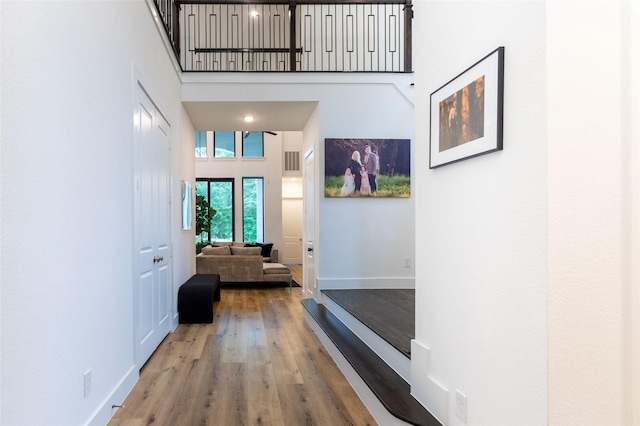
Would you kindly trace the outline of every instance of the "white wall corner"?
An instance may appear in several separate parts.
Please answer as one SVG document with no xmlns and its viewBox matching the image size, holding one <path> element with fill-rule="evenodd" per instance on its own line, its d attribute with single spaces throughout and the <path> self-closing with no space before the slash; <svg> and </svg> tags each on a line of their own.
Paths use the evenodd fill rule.
<svg viewBox="0 0 640 426">
<path fill-rule="evenodd" d="M 429 376 L 430 364 L 430 357 L 431 353 L 429 348 L 418 342 L 414 339 L 411 340 L 411 394 L 417 400 L 443 424 L 449 424 L 448 413 L 448 389 Z"/>
</svg>

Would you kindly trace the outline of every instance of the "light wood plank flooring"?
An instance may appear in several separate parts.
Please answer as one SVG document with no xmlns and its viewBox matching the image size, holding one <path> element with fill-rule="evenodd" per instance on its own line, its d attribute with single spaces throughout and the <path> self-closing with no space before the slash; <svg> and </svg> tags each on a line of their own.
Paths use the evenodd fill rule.
<svg viewBox="0 0 640 426">
<path fill-rule="evenodd" d="M 302 265 L 286 265 L 291 271 L 292 276 L 293 280 L 301 286 L 303 285 L 303 269 Z"/>
<path fill-rule="evenodd" d="M 315 335 L 303 320 L 300 288 L 222 288 L 221 301 L 215 304 L 214 324 L 196 325 L 181 325 L 167 337 L 142 370 L 139 381 L 109 424 L 114 425 L 264 425 L 375 425 L 376 423 Z"/>
</svg>

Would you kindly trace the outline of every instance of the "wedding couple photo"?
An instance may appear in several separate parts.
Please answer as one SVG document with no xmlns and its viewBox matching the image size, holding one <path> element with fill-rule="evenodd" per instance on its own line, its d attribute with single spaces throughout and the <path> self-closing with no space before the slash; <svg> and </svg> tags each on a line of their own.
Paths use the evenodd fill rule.
<svg viewBox="0 0 640 426">
<path fill-rule="evenodd" d="M 325 197 L 401 197 L 405 198 L 410 196 L 410 139 L 325 139 L 325 184 L 324 189 Z"/>
</svg>

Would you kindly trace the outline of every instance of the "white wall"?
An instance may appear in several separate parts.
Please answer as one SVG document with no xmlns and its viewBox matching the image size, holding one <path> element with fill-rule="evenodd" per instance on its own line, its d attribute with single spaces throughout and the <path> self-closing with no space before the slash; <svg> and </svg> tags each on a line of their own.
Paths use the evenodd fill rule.
<svg viewBox="0 0 640 426">
<path fill-rule="evenodd" d="M 173 262 L 173 305 L 177 307 L 177 294 L 179 287 L 195 273 L 195 215 L 192 219 L 192 230 L 184 230 L 176 224 L 181 223 L 182 211 L 181 198 L 182 194 L 181 181 L 191 182 L 193 199 L 192 212 L 195 212 L 195 163 L 194 159 L 195 147 L 195 130 L 192 125 L 185 109 L 180 105 L 179 110 L 180 118 L 178 122 L 179 128 L 174 134 L 175 140 L 173 144 L 172 167 L 172 213 L 173 251 L 174 255 Z M 174 326 L 179 322 L 177 308 L 174 311 Z"/>
<path fill-rule="evenodd" d="M 317 211 L 319 216 L 318 239 L 316 243 L 316 254 L 319 258 L 318 285 L 320 290 L 332 288 L 414 288 L 415 242 L 414 224 L 415 220 L 415 169 L 420 163 L 413 160 L 416 146 L 413 129 L 413 90 L 408 88 L 411 75 L 395 84 L 342 86 L 330 91 L 330 96 L 319 103 L 320 123 L 320 142 L 315 156 L 320 176 L 317 187 L 319 204 Z M 327 198 L 323 197 L 324 155 L 324 138 L 390 138 L 411 140 L 412 169 L 412 195 L 408 198 Z M 410 267 L 405 267 L 405 258 L 409 258 Z M 402 88 L 407 90 L 407 95 L 401 92 Z"/>
<path fill-rule="evenodd" d="M 638 324 L 633 308 L 638 306 L 638 298 L 637 240 L 628 236 L 638 232 L 637 207 L 637 156 L 638 151 L 637 124 L 630 112 L 638 111 L 637 39 L 630 43 L 638 17 L 628 18 L 629 2 L 529 2 L 503 1 L 453 2 L 436 1 L 416 3 L 416 40 L 434 40 L 416 47 L 416 88 L 428 94 L 500 44 L 506 47 L 505 78 L 504 151 L 433 170 L 419 170 L 417 209 L 428 211 L 424 221 L 417 222 L 417 256 L 426 259 L 416 270 L 416 340 L 412 363 L 412 389 L 415 395 L 450 425 L 464 424 L 456 415 L 456 389 L 467 396 L 467 424 L 595 425 L 637 424 Z M 428 132 L 418 119 L 429 112 L 427 97 L 416 100 L 418 161 L 427 162 Z"/>
<path fill-rule="evenodd" d="M 629 102 L 630 106 L 624 116 L 625 122 L 630 122 L 630 135 L 631 143 L 628 149 L 624 166 L 628 179 L 628 186 L 624 189 L 631 192 L 629 199 L 630 211 L 626 210 L 628 220 L 631 226 L 631 232 L 627 234 L 627 243 L 631 253 L 629 261 L 626 266 L 626 272 L 630 278 L 630 286 L 625 297 L 625 316 L 627 320 L 625 331 L 630 336 L 629 345 L 629 350 L 624 359 L 631 373 L 626 375 L 625 389 L 628 391 L 624 404 L 632 407 L 624 420 L 631 424 L 640 424 L 640 394 L 640 212 L 640 167 L 636 166 L 640 163 L 640 120 L 635 119 L 640 116 L 640 58 L 640 3 L 631 1 L 628 13 L 628 19 L 623 19 L 623 29 L 629 31 L 628 35 L 623 35 L 623 47 L 623 57 L 629 60 L 630 66 L 627 70 L 626 78 L 631 79 L 630 90 L 623 93 L 623 102 Z"/>
<path fill-rule="evenodd" d="M 416 118 L 416 163 L 424 166 L 416 168 L 417 195 L 416 250 L 416 334 L 412 362 L 412 393 L 449 425 L 464 424 L 455 413 L 455 390 L 467 396 L 467 424 L 484 425 L 546 424 L 547 418 L 546 350 L 547 280 L 547 173 L 545 64 L 545 6 L 543 2 L 519 1 L 428 1 L 415 4 L 414 48 L 415 56 Z M 504 150 L 435 169 L 428 170 L 429 125 L 428 121 L 430 94 L 499 46 L 505 47 Z"/>
<path fill-rule="evenodd" d="M 628 409 L 639 401 L 625 400 L 625 380 L 631 377 L 631 369 L 627 361 L 628 321 L 625 310 L 631 287 L 630 277 L 625 274 L 630 259 L 625 240 L 632 233 L 629 226 L 631 190 L 626 170 L 639 167 L 631 162 L 631 124 L 639 118 L 627 115 L 632 104 L 628 94 L 639 74 L 631 77 L 626 49 L 631 38 L 628 26 L 624 33 L 622 23 L 629 17 L 620 2 L 599 1 L 582 4 L 577 8 L 567 2 L 549 1 L 547 6 L 548 180 L 548 255 L 549 321 L 548 325 L 549 403 L 549 423 L 555 425 L 571 423 L 584 425 L 629 424 Z"/>
<path fill-rule="evenodd" d="M 317 215 L 318 223 L 315 252 L 319 285 L 323 288 L 356 287 L 414 287 L 414 269 L 404 267 L 404 258 L 408 257 L 414 265 L 414 196 L 407 199 L 326 199 L 322 196 L 324 169 L 324 138 L 400 138 L 413 139 L 413 92 L 410 74 L 379 75 L 375 74 L 297 74 L 283 73 L 258 75 L 245 74 L 187 75 L 183 87 L 182 101 L 318 101 L 318 135 L 304 135 L 304 152 L 311 147 L 306 141 L 312 140 L 317 170 Z M 389 245 L 389 240 L 394 242 L 393 250 Z"/>
<path fill-rule="evenodd" d="M 2 66 L 2 162 L 1 191 L 2 205 L 1 266 L 2 273 L 1 364 L 2 424 L 35 425 L 105 424 L 112 414 L 111 404 L 119 404 L 137 378 L 137 367 L 133 365 L 132 246 L 132 156 L 134 69 L 144 77 L 147 88 L 172 125 L 173 195 L 179 194 L 179 180 L 193 180 L 193 166 L 186 163 L 181 138 L 187 120 L 181 108 L 178 77 L 144 1 L 23 2 L 1 1 Z M 177 206 L 173 211 L 174 265 L 189 265 L 194 235 L 180 231 L 180 217 Z M 89 396 L 83 396 L 83 374 L 92 370 L 92 388 Z M 179 281 L 194 271 L 188 266 L 174 268 L 174 281 Z M 191 243 L 189 253 L 184 252 L 187 240 Z M 184 147 L 193 156 L 192 144 Z"/>
</svg>

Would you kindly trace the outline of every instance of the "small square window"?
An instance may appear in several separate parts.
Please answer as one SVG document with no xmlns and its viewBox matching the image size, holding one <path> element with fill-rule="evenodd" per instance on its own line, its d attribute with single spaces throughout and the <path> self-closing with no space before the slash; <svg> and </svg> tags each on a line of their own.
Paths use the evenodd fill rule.
<svg viewBox="0 0 640 426">
<path fill-rule="evenodd" d="M 263 132 L 243 132 L 242 142 L 242 153 L 243 157 L 264 157 L 263 140 Z"/>
<path fill-rule="evenodd" d="M 214 157 L 223 158 L 231 158 L 235 157 L 235 131 L 214 131 Z"/>
</svg>

